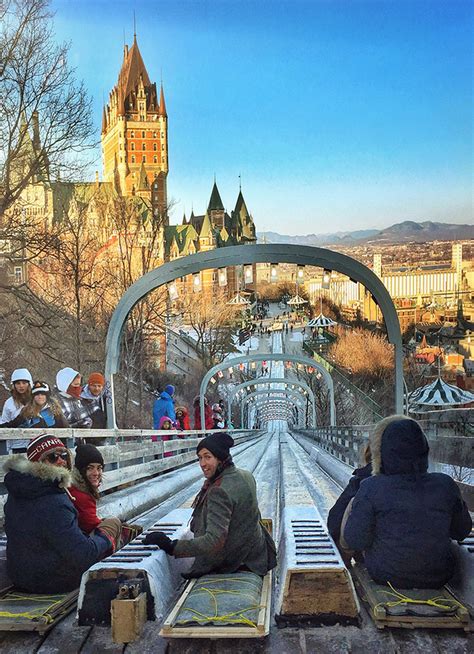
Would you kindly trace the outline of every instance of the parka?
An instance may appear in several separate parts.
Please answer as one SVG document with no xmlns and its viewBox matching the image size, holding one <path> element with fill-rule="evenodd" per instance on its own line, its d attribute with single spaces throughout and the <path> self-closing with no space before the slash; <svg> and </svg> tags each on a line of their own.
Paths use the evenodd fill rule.
<svg viewBox="0 0 474 654">
<path fill-rule="evenodd" d="M 174 402 L 171 395 L 164 391 L 161 393 L 159 398 L 155 400 L 153 407 L 153 429 L 159 429 L 160 419 L 164 416 L 168 416 L 173 424 L 176 420 Z"/>
<path fill-rule="evenodd" d="M 12 582 L 20 589 L 34 593 L 57 593 L 68 592 L 78 587 L 83 572 L 112 551 L 112 544 L 104 533 L 97 531 L 90 537 L 83 534 L 78 525 L 77 513 L 66 490 L 71 480 L 71 474 L 68 469 L 40 462 L 31 462 L 21 455 L 13 455 L 7 459 L 4 467 L 6 474 L 4 482 L 9 494 L 5 506 L 5 529 L 7 537 L 7 572 Z"/>
<path fill-rule="evenodd" d="M 206 483 L 192 517 L 191 528 L 195 538 L 191 540 L 177 540 L 173 553 L 175 557 L 196 557 L 187 577 L 198 577 L 208 573 L 233 573 L 243 566 L 259 575 L 264 575 L 276 564 L 271 560 L 275 553 L 273 541 L 264 531 L 258 506 L 255 480 L 250 472 L 237 468 L 232 464 L 221 471 L 206 487 Z"/>
<path fill-rule="evenodd" d="M 341 525 L 345 511 L 350 502 L 355 496 L 359 489 L 362 481 L 370 476 L 372 471 L 372 467 L 370 463 L 362 467 L 355 469 L 346 487 L 330 510 L 328 514 L 327 524 L 329 533 L 336 542 L 339 541 Z"/>
<path fill-rule="evenodd" d="M 365 564 L 370 575 L 377 583 L 384 584 L 388 582 L 399 588 L 441 588 L 455 573 L 455 561 L 452 539 L 460 541 L 470 533 L 472 523 L 468 510 L 453 479 L 444 473 L 428 473 L 428 442 L 418 422 L 401 416 L 393 416 L 382 421 L 370 437 L 370 447 L 372 455 L 372 476 L 362 482 L 353 502 L 343 535 L 348 547 L 354 550 L 364 551 Z"/>
</svg>

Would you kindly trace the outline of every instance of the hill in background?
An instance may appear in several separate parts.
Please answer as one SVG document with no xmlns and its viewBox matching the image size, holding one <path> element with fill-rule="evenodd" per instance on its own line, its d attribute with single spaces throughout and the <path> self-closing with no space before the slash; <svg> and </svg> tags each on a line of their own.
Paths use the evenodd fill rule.
<svg viewBox="0 0 474 654">
<path fill-rule="evenodd" d="M 349 246 L 353 244 L 374 243 L 386 244 L 408 242 L 420 242 L 474 239 L 474 226 L 466 224 L 453 224 L 428 221 L 423 222 L 405 221 L 381 230 L 372 229 L 347 232 L 341 231 L 327 234 L 285 235 L 270 231 L 258 232 L 258 239 L 260 243 L 264 240 L 269 243 L 288 243 L 317 246 L 330 245 L 345 245 Z"/>
</svg>

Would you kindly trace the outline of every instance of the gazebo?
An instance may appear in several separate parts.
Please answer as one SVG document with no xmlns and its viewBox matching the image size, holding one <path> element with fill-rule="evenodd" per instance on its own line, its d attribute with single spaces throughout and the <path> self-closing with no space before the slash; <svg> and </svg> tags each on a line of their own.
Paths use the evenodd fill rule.
<svg viewBox="0 0 474 654">
<path fill-rule="evenodd" d="M 308 322 L 307 326 L 311 328 L 322 328 L 324 329 L 333 326 L 337 324 L 335 321 L 328 317 L 324 316 L 321 312 L 317 317 L 313 318 Z"/>
<path fill-rule="evenodd" d="M 447 383 L 438 377 L 435 381 L 425 386 L 416 389 L 408 395 L 409 409 L 411 413 L 421 413 L 429 411 L 431 409 L 445 409 L 456 406 L 464 405 L 474 402 L 474 394 L 469 391 Z"/>
<path fill-rule="evenodd" d="M 308 301 L 303 298 L 297 294 L 296 295 L 290 298 L 287 302 L 288 305 L 292 307 L 299 308 L 304 304 L 306 304 Z"/>
<path fill-rule="evenodd" d="M 227 302 L 227 305 L 236 306 L 240 306 L 242 307 L 250 305 L 250 301 L 242 294 L 239 291 L 232 299 Z"/>
</svg>

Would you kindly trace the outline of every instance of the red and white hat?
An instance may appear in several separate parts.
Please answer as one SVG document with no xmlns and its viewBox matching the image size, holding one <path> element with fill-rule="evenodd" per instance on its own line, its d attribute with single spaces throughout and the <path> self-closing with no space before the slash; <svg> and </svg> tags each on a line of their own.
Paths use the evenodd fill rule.
<svg viewBox="0 0 474 654">
<path fill-rule="evenodd" d="M 49 451 L 58 448 L 65 448 L 64 444 L 58 437 L 48 434 L 42 434 L 30 441 L 27 447 L 27 456 L 28 460 L 35 462 L 39 461 L 44 454 Z"/>
</svg>

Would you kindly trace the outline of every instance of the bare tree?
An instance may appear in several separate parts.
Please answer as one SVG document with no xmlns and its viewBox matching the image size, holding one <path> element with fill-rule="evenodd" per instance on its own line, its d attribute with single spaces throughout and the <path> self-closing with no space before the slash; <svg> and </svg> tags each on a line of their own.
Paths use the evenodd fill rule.
<svg viewBox="0 0 474 654">
<path fill-rule="evenodd" d="M 94 145 L 94 136 L 91 115 L 91 102 L 82 82 L 77 83 L 73 70 L 68 64 L 69 44 L 55 44 L 52 26 L 52 18 L 48 0 L 0 0 L 0 84 L 1 94 L 0 117 L 0 217 L 20 199 L 22 194 L 30 183 L 61 170 L 62 178 L 78 177 L 86 164 L 83 153 Z"/>
<path fill-rule="evenodd" d="M 182 308 L 184 321 L 194 330 L 197 346 L 197 353 L 205 368 L 208 369 L 214 365 L 221 362 L 229 352 L 235 351 L 233 344 L 233 336 L 236 332 L 236 320 L 237 316 L 235 307 L 228 305 L 228 299 L 225 291 L 204 290 L 184 299 Z"/>
</svg>

